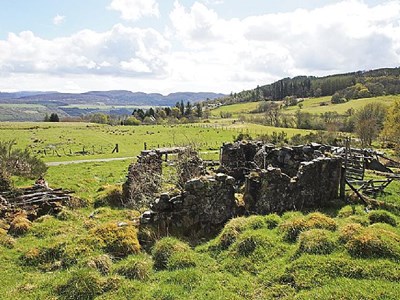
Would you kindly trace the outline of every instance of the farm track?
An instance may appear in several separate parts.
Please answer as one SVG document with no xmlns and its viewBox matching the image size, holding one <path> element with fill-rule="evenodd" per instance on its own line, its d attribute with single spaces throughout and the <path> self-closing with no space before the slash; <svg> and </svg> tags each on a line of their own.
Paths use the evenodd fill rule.
<svg viewBox="0 0 400 300">
<path fill-rule="evenodd" d="M 47 162 L 46 165 L 49 166 L 55 166 L 73 164 L 85 163 L 94 162 L 104 162 L 117 161 L 124 160 L 133 159 L 136 157 L 124 157 L 120 158 L 111 158 L 97 159 L 79 160 L 70 161 L 54 162 Z"/>
</svg>

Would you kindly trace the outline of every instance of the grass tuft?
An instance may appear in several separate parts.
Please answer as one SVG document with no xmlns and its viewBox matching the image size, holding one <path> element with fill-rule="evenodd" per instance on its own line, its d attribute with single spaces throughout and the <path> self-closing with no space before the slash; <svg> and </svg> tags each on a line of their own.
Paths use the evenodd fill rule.
<svg viewBox="0 0 400 300">
<path fill-rule="evenodd" d="M 369 219 L 371 224 L 378 223 L 386 223 L 395 227 L 397 226 L 396 216 L 391 213 L 384 210 L 374 210 L 369 213 L 368 216 Z"/>
<path fill-rule="evenodd" d="M 147 280 L 150 276 L 152 274 L 153 262 L 149 256 L 144 254 L 129 256 L 123 260 L 120 261 L 115 268 L 115 273 L 116 273 L 128 279 L 133 279 L 143 281 Z"/>
<path fill-rule="evenodd" d="M 99 272 L 103 275 L 105 275 L 109 274 L 112 266 L 112 260 L 110 256 L 106 254 L 104 254 L 93 258 L 88 261 L 87 266 L 98 271 Z"/>
<path fill-rule="evenodd" d="M 189 246 L 185 243 L 175 238 L 170 237 L 166 237 L 156 242 L 152 250 L 152 254 L 154 261 L 154 269 L 159 270 L 167 269 L 169 261 L 171 257 L 174 253 L 182 252 L 186 252 L 191 250 Z"/>
<path fill-rule="evenodd" d="M 9 233 L 14 236 L 20 236 L 25 234 L 31 229 L 32 225 L 32 223 L 23 215 L 17 215 L 12 221 L 10 224 Z"/>
<path fill-rule="evenodd" d="M 299 242 L 298 253 L 321 254 L 330 254 L 336 249 L 337 243 L 336 239 L 333 233 L 330 231 L 322 229 L 312 229 L 301 233 L 299 237 Z"/>
<path fill-rule="evenodd" d="M 91 233 L 97 240 L 102 248 L 110 254 L 117 257 L 124 257 L 131 254 L 137 254 L 140 250 L 140 245 L 138 240 L 136 227 L 128 226 L 119 227 L 115 222 L 109 222 L 104 224 L 99 225 L 91 229 Z"/>
</svg>

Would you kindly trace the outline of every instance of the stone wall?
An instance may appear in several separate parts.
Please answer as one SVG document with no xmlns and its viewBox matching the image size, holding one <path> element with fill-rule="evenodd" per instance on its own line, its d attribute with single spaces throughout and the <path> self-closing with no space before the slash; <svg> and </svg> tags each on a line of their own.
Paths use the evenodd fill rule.
<svg viewBox="0 0 400 300">
<path fill-rule="evenodd" d="M 217 174 L 213 176 L 204 176 L 187 181 L 185 185 L 184 190 L 181 194 L 173 196 L 164 194 L 151 205 L 151 211 L 145 212 L 142 216 L 141 222 L 142 226 L 146 226 L 150 225 L 158 229 L 160 235 L 164 235 L 172 233 L 178 233 L 189 237 L 193 235 L 200 236 L 205 236 L 217 232 L 222 228 L 226 221 L 235 216 L 237 212 L 237 205 L 235 199 L 235 188 L 234 190 L 235 179 L 225 174 Z"/>
<path fill-rule="evenodd" d="M 128 169 L 127 181 L 123 185 L 123 201 L 125 205 L 132 207 L 141 208 L 147 206 L 155 193 L 159 192 L 161 185 L 162 164 L 162 160 L 160 155 L 153 151 L 149 151 L 137 157 L 137 162 L 130 165 Z"/>
<path fill-rule="evenodd" d="M 251 214 L 266 214 L 274 212 L 279 213 L 290 210 L 300 210 L 308 208 L 316 208 L 326 206 L 328 202 L 332 201 L 338 198 L 341 170 L 341 158 L 327 158 L 321 157 L 308 162 L 301 162 L 296 176 L 291 177 L 281 171 L 281 169 L 269 166 L 266 170 L 256 171 L 252 172 L 246 179 L 246 190 L 244 196 L 246 211 Z"/>
</svg>

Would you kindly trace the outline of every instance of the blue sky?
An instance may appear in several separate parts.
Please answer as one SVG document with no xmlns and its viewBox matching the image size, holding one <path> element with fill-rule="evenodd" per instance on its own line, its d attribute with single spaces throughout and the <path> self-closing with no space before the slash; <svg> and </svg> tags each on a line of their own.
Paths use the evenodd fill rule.
<svg viewBox="0 0 400 300">
<path fill-rule="evenodd" d="M 320 75 L 384 67 L 397 67 L 400 63 L 400 1 L 354 0 L 337 1 L 329 0 L 311 0 L 305 1 L 283 0 L 279 1 L 261 0 L 72 0 L 0 0 L 0 91 L 29 90 L 55 90 L 73 92 L 92 90 L 123 89 L 137 91 L 169 93 L 176 91 L 212 91 L 229 93 L 265 84 L 281 78 L 302 75 Z"/>
</svg>

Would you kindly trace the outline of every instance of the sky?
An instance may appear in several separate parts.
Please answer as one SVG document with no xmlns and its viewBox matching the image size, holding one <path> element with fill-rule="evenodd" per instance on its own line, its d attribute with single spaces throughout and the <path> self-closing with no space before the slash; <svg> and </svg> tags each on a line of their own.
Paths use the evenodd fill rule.
<svg viewBox="0 0 400 300">
<path fill-rule="evenodd" d="M 282 78 L 303 75 L 323 76 L 331 74 L 379 68 L 400 66 L 400 1 L 354 0 L 336 1 L 328 0 L 96 0 L 0 0 L 0 92 L 37 91 L 83 92 L 93 90 L 127 90 L 166 94 L 179 91 L 231 93 L 274 82 Z"/>
</svg>

